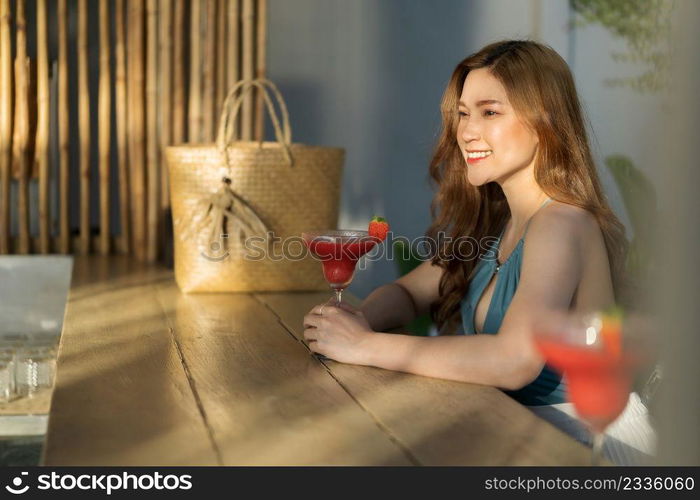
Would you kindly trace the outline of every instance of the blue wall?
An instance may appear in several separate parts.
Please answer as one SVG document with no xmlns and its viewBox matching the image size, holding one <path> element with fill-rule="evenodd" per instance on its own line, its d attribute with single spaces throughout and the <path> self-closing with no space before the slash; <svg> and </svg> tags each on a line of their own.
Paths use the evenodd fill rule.
<svg viewBox="0 0 700 500">
<path fill-rule="evenodd" d="M 603 79 L 633 73 L 635 69 L 615 64 L 610 57 L 610 50 L 623 50 L 625 45 L 598 26 L 569 30 L 571 14 L 567 0 L 500 0 L 478 1 L 450 0 L 269 0 L 268 76 L 279 85 L 289 104 L 295 142 L 346 147 L 347 151 L 339 226 L 345 228 L 363 228 L 373 214 L 386 215 L 396 233 L 413 238 L 422 235 L 430 222 L 429 208 L 432 192 L 427 180 L 427 166 L 439 126 L 439 101 L 445 85 L 456 63 L 489 42 L 503 38 L 535 38 L 553 46 L 570 64 L 593 129 L 593 149 L 600 166 L 604 156 L 615 153 L 629 154 L 644 171 L 654 171 L 650 154 L 655 144 L 645 139 L 662 111 L 658 98 L 634 94 L 630 90 L 605 88 Z M 351 290 L 361 296 L 397 276 L 394 264 L 385 260 L 370 263 L 356 277 Z M 601 167 L 601 176 L 613 208 L 627 222 L 620 199 L 608 171 Z"/>
</svg>

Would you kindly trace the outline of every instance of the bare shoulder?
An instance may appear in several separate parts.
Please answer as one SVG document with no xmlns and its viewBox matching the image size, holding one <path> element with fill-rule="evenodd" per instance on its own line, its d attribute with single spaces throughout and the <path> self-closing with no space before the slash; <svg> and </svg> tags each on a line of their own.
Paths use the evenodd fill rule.
<svg viewBox="0 0 700 500">
<path fill-rule="evenodd" d="M 536 213 L 532 219 L 525 243 L 523 269 L 533 281 L 546 277 L 550 284 L 554 282 L 560 291 L 569 290 L 555 303 L 560 306 L 573 307 L 581 311 L 601 309 L 614 303 L 614 293 L 609 259 L 605 241 L 600 225 L 593 214 L 582 208 L 559 202 L 552 202 Z"/>
<path fill-rule="evenodd" d="M 592 239 L 597 239 L 601 234 L 600 228 L 593 214 L 582 208 L 561 202 L 553 201 L 533 216 L 528 232 L 528 239 L 535 240 L 545 239 L 551 243 L 558 241 L 567 240 L 571 244 L 580 245 Z"/>
<path fill-rule="evenodd" d="M 596 229 L 597 224 L 594 217 L 578 207 L 556 202 L 552 202 L 538 211 L 531 220 L 524 242 L 520 280 L 516 294 L 519 307 L 528 314 L 537 310 L 567 310 L 572 304 L 589 266 L 588 233 Z"/>
</svg>

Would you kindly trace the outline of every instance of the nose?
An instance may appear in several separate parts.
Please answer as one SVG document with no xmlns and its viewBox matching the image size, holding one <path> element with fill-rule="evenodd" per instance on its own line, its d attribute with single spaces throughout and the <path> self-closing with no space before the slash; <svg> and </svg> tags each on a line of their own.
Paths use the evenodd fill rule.
<svg viewBox="0 0 700 500">
<path fill-rule="evenodd" d="M 461 120 L 458 129 L 458 136 L 464 143 L 468 143 L 475 140 L 479 140 L 481 137 L 480 129 L 476 120 L 467 118 Z"/>
</svg>

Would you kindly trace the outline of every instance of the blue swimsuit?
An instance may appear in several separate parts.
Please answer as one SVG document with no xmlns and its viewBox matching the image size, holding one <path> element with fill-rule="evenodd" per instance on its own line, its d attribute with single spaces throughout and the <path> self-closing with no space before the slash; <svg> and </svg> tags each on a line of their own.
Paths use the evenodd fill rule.
<svg viewBox="0 0 700 500">
<path fill-rule="evenodd" d="M 460 307 L 464 335 L 475 335 L 474 318 L 477 304 L 493 275 L 497 273 L 495 286 L 483 327 L 484 334 L 497 334 L 519 283 L 524 241 L 527 230 L 527 225 L 525 232 L 513 251 L 506 261 L 499 265 L 496 258 L 481 257 Z M 566 402 L 565 385 L 558 374 L 550 369 L 545 365 L 541 372 L 535 380 L 520 390 L 504 392 L 525 405 L 546 405 Z M 496 252 L 490 254 L 497 255 L 497 250 L 500 245 L 501 237 L 499 237 Z M 540 208 L 552 200 L 548 199 Z"/>
</svg>

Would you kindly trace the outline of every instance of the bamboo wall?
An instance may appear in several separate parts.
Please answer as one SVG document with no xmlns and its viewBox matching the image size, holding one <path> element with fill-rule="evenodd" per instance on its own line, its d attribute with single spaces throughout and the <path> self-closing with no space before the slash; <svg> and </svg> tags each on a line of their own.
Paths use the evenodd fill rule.
<svg viewBox="0 0 700 500">
<path fill-rule="evenodd" d="M 169 206 L 167 173 L 161 152 L 166 144 L 213 142 L 219 110 L 227 90 L 239 79 L 265 76 L 266 0 L 0 0 L 0 254 L 91 253 L 130 253 L 140 260 L 156 261 L 164 256 L 169 245 Z M 244 104 L 240 129 L 240 139 L 263 138 L 262 100 L 252 95 Z"/>
</svg>

